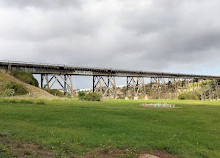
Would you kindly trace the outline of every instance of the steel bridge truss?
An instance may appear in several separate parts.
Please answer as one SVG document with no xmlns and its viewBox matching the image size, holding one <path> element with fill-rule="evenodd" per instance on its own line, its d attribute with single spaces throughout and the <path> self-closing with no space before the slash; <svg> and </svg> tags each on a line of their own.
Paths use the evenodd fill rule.
<svg viewBox="0 0 220 158">
<path fill-rule="evenodd" d="M 150 77 L 150 83 L 145 83 L 144 77 L 127 77 L 126 96 L 131 96 L 136 97 L 143 96 L 147 96 L 152 99 L 177 99 L 180 93 L 187 92 L 198 92 L 202 95 L 200 96 L 202 100 L 208 100 L 219 99 L 220 95 L 220 80 L 194 79 L 196 78 L 170 78 L 154 77 Z M 104 97 L 110 97 L 117 98 L 117 88 L 116 83 L 115 76 L 105 76 L 93 75 L 93 92 L 100 93 Z M 41 88 L 50 89 L 54 86 L 56 82 L 62 87 L 64 94 L 70 93 L 74 96 L 73 84 L 72 79 L 72 75 L 60 75 L 54 74 L 56 75 L 41 74 Z M 146 91 L 146 84 L 150 84 L 150 88 Z M 211 82 L 208 85 L 207 82 Z"/>
</svg>

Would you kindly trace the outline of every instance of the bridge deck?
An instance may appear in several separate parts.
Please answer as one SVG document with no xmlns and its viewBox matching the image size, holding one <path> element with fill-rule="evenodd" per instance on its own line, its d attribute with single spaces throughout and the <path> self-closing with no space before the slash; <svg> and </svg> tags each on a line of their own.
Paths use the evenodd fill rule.
<svg viewBox="0 0 220 158">
<path fill-rule="evenodd" d="M 82 67 L 78 67 L 63 65 L 56 65 L 44 64 L 32 63 L 16 62 L 0 61 L 0 67 L 1 69 L 10 70 L 21 70 L 33 73 L 34 74 L 57 74 L 76 75 L 91 76 L 95 75 L 125 77 L 152 77 L 173 78 L 188 78 L 209 79 L 220 79 L 220 76 L 201 75 L 187 74 L 172 73 L 156 72 L 148 72 L 138 71 L 120 70 L 114 69 L 96 68 Z"/>
</svg>

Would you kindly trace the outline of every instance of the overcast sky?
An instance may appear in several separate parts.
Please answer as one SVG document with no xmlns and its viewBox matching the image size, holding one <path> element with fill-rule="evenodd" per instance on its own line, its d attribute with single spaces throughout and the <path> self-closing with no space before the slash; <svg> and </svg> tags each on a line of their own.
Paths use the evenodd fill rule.
<svg viewBox="0 0 220 158">
<path fill-rule="evenodd" d="M 83 66 L 116 68 L 134 70 L 175 72 L 184 73 L 215 74 L 219 75 L 220 61 L 220 0 L 0 0 L 0 60 L 6 60 L 25 61 Z"/>
</svg>

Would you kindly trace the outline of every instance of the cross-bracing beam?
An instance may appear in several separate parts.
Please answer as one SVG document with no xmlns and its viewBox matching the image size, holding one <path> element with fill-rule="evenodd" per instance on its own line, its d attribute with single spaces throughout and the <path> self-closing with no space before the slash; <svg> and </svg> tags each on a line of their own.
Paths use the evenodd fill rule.
<svg viewBox="0 0 220 158">
<path fill-rule="evenodd" d="M 129 92 L 133 95 L 132 96 L 138 97 L 136 96 L 146 95 L 146 93 L 144 81 L 144 77 L 127 77 L 127 95 Z"/>
<path fill-rule="evenodd" d="M 103 95 L 104 96 L 109 96 L 109 97 L 113 96 L 115 99 L 117 95 L 116 94 L 116 84 L 115 77 L 113 76 L 93 76 L 93 92 L 99 93 Z"/>
<path fill-rule="evenodd" d="M 69 91 L 73 96 L 74 94 L 73 88 L 72 75 L 61 75 L 55 74 L 51 75 L 47 74 L 41 74 L 41 88 L 46 89 L 52 89 L 52 88 L 56 82 L 60 85 L 64 93 L 65 96 Z"/>
</svg>

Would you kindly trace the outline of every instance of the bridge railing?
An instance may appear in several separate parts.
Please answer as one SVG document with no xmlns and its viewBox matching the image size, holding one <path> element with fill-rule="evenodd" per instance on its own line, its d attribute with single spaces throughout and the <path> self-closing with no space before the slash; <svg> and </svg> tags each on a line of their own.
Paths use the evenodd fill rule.
<svg viewBox="0 0 220 158">
<path fill-rule="evenodd" d="M 92 67 L 83 66 L 79 66 L 81 67 L 74 65 L 58 64 L 45 63 L 35 62 L 30 62 L 16 61 L 4 60 L 0 60 L 0 64 L 1 62 L 4 63 L 13 64 L 17 64 L 32 65 L 36 65 L 47 66 L 51 66 L 64 67 L 68 67 L 72 68 L 70 67 L 77 68 L 83 68 L 92 69 L 90 68 Z M 101 69 L 112 70 L 116 70 L 112 68 L 103 68 L 95 66 L 95 67 L 91 68 L 93 69 Z M 121 70 L 124 71 L 126 70 Z"/>
<path fill-rule="evenodd" d="M 88 67 L 81 67 L 72 65 L 58 64 L 41 63 L 33 62 L 14 61 L 7 60 L 0 60 L 0 64 L 3 63 L 13 64 L 30 65 L 38 66 L 53 67 L 61 67 L 68 68 L 85 69 L 81 71 L 89 71 L 91 68 L 91 71 L 108 71 L 117 73 L 128 74 L 140 74 L 147 73 L 155 75 L 159 75 L 158 74 L 162 76 L 170 75 L 171 76 L 178 77 L 178 76 L 182 77 L 182 75 L 192 77 L 192 76 L 201 77 L 208 77 L 206 76 L 213 77 L 220 77 L 218 76 L 203 75 L 197 74 L 189 74 L 173 73 L 159 72 L 155 72 L 147 71 L 149 72 L 131 70 L 127 70 L 117 69 L 108 68 L 92 67 L 94 68 Z"/>
</svg>

